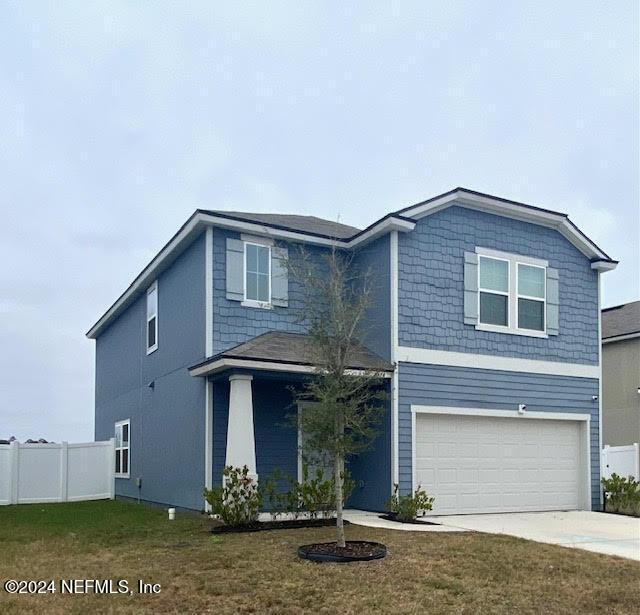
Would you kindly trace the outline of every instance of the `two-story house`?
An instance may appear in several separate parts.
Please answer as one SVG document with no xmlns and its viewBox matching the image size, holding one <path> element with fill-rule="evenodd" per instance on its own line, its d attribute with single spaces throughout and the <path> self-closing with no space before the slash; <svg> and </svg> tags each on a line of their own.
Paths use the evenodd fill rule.
<svg viewBox="0 0 640 615">
<path fill-rule="evenodd" d="M 286 420 L 295 409 L 291 389 L 312 373 L 303 327 L 294 315 L 301 304 L 301 287 L 289 277 L 285 259 L 294 257 L 300 244 L 312 255 L 334 247 L 353 253 L 353 266 L 375 269 L 374 305 L 367 316 L 367 333 L 352 360 L 353 371 L 375 369 L 384 372 L 389 393 L 383 422 L 373 449 L 349 464 L 357 486 L 349 506 L 381 511 L 396 482 L 405 493 L 420 484 L 435 497 L 435 514 L 600 508 L 600 274 L 617 265 L 563 214 L 460 188 L 390 214 L 362 230 L 309 216 L 196 211 L 87 334 L 96 341 L 95 438 L 116 437 L 116 494 L 198 510 L 203 507 L 202 487 L 220 483 L 224 465 L 246 465 L 260 478 L 278 468 L 295 476 L 299 469 L 301 436 Z"/>
</svg>

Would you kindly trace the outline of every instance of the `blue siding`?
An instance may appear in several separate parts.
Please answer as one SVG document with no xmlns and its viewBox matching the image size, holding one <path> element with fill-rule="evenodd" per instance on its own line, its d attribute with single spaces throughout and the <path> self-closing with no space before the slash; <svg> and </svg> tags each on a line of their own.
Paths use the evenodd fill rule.
<svg viewBox="0 0 640 615">
<path fill-rule="evenodd" d="M 285 381 L 265 379 L 256 374 L 252 383 L 254 414 L 254 430 L 256 446 L 256 461 L 259 478 L 265 480 L 277 467 L 286 474 L 297 477 L 297 430 L 291 425 L 289 416 L 297 412 L 289 386 L 292 384 Z M 225 461 L 227 433 L 229 393 L 229 381 L 225 378 L 214 381 L 214 420 L 213 485 L 220 485 Z"/>
<path fill-rule="evenodd" d="M 356 483 L 356 488 L 347 503 L 348 507 L 366 510 L 381 511 L 387 510 L 385 505 L 391 494 L 391 421 L 390 396 L 384 402 L 385 411 L 381 423 L 378 427 L 378 434 L 371 449 L 356 457 L 351 458 L 348 465 L 352 478 Z M 391 393 L 388 384 L 386 390 L 388 397 Z"/>
<path fill-rule="evenodd" d="M 399 458 L 400 486 L 404 493 L 411 490 L 412 462 L 411 404 L 423 405 L 514 410 L 521 403 L 526 403 L 528 411 L 567 412 L 591 414 L 591 455 L 592 505 L 595 510 L 599 508 L 600 485 L 599 450 L 599 419 L 598 402 L 592 400 L 592 395 L 598 395 L 598 380 L 581 378 L 442 366 L 401 363 L 399 369 Z"/>
<path fill-rule="evenodd" d="M 240 302 L 226 299 L 226 241 L 228 237 L 239 239 L 241 234 L 221 229 L 214 229 L 214 291 L 213 309 L 214 355 L 263 333 L 274 330 L 298 333 L 305 333 L 305 328 L 299 320 L 302 312 L 302 289 L 299 283 L 289 277 L 289 307 L 275 307 L 268 309 L 242 306 Z M 312 246 L 304 246 L 304 250 L 320 264 L 320 255 L 327 250 Z M 289 247 L 289 257 L 293 260 L 299 257 L 298 244 L 280 244 Z"/>
<path fill-rule="evenodd" d="M 557 231 L 537 225 L 473 210 L 454 206 L 419 220 L 413 231 L 399 236 L 399 344 L 406 346 L 485 354 L 495 354 L 532 359 L 594 364 L 598 363 L 598 305 L 597 272 L 591 269 L 589 260 Z M 560 278 L 560 334 L 546 339 L 480 331 L 463 323 L 463 260 L 465 251 L 474 251 L 477 246 L 548 260 L 550 266 L 558 269 Z"/>
<path fill-rule="evenodd" d="M 158 278 L 158 350 L 147 356 L 145 342 L 146 314 L 146 293 L 141 294 L 96 340 L 96 385 L 95 438 L 102 439 L 113 437 L 115 421 L 131 419 L 130 479 L 116 479 L 116 494 L 150 501 L 197 509 L 202 508 L 202 489 L 204 481 L 204 380 L 190 377 L 186 368 L 199 360 L 204 354 L 204 238 L 201 234 Z M 134 482 L 138 476 L 143 480 L 140 494 Z M 153 381 L 154 389 L 148 386 Z"/>
<path fill-rule="evenodd" d="M 277 468 L 285 474 L 297 478 L 298 440 L 297 430 L 292 426 L 290 417 L 298 412 L 290 387 L 295 383 L 281 378 L 277 379 L 265 378 L 264 373 L 254 373 L 252 384 L 254 411 L 254 427 L 257 471 L 260 479 L 265 481 Z M 350 461 L 349 466 L 353 478 L 356 482 L 356 488 L 347 506 L 373 510 L 382 510 L 390 494 L 391 474 L 390 461 L 391 447 L 389 402 L 385 402 L 386 411 L 373 449 Z M 229 383 L 227 378 L 221 377 L 214 382 L 213 451 L 213 485 L 220 485 L 225 462 L 228 418 Z"/>
<path fill-rule="evenodd" d="M 361 329 L 361 338 L 363 343 L 374 352 L 385 359 L 390 360 L 391 354 L 390 277 L 390 236 L 386 235 L 370 243 L 355 253 L 352 263 L 361 276 L 371 271 L 371 305 L 366 314 Z"/>
</svg>

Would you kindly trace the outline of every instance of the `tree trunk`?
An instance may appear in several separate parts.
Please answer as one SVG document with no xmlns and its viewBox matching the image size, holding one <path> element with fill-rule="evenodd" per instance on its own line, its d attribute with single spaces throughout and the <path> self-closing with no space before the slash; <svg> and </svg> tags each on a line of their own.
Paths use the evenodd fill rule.
<svg viewBox="0 0 640 615">
<path fill-rule="evenodd" d="M 343 517 L 343 501 L 344 497 L 343 493 L 344 453 L 341 451 L 336 451 L 334 458 L 334 474 L 336 505 L 336 535 L 338 547 L 345 547 L 345 537 Z M 341 442 L 344 430 L 344 423 L 342 411 L 341 409 L 336 412 L 336 434 Z"/>
<path fill-rule="evenodd" d="M 336 529 L 337 547 L 345 547 L 345 537 L 343 515 L 343 482 L 344 460 L 341 453 L 336 453 L 335 457 L 334 468 L 336 507 Z"/>
</svg>

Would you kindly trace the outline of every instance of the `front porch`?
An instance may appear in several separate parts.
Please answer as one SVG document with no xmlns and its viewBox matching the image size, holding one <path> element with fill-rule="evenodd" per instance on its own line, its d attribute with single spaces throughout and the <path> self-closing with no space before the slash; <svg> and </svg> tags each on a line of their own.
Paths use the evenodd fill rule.
<svg viewBox="0 0 640 615">
<path fill-rule="evenodd" d="M 313 367 L 307 359 L 306 335 L 268 333 L 195 366 L 190 371 L 192 375 L 206 378 L 208 419 L 205 437 L 205 458 L 207 487 L 220 485 L 224 467 L 228 465 L 238 467 L 247 466 L 251 475 L 259 481 L 265 480 L 277 470 L 300 481 L 300 437 L 297 427 L 298 408 L 296 402 L 296 394 L 313 373 Z M 384 417 L 372 449 L 348 462 L 348 469 L 356 485 L 348 502 L 349 506 L 369 510 L 382 510 L 391 492 L 391 435 L 390 404 L 386 399 Z M 392 368 L 364 347 L 354 359 L 352 371 L 375 369 L 386 375 L 392 373 Z M 389 379 L 385 378 L 385 387 L 389 387 Z"/>
</svg>

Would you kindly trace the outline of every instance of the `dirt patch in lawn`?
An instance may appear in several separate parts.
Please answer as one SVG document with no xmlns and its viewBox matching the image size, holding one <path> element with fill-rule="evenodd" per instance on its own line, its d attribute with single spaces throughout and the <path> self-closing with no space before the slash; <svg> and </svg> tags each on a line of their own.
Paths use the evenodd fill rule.
<svg viewBox="0 0 640 615">
<path fill-rule="evenodd" d="M 300 545 L 336 540 L 333 528 L 298 529 L 240 534 L 213 535 L 202 519 L 178 515 L 175 521 L 167 520 L 166 513 L 134 504 L 115 502 L 87 502 L 83 503 L 0 507 L 0 579 L 126 579 L 133 590 L 139 581 L 161 584 L 160 593 L 111 595 L 79 594 L 9 595 L 0 588 L 0 612 L 5 615 L 30 612 L 51 614 L 130 613 L 300 614 L 423 613 L 454 614 L 629 614 L 638 612 L 639 562 L 500 535 L 395 531 L 351 525 L 347 529 L 347 539 L 375 541 L 387 545 L 387 558 L 366 562 L 320 565 L 298 558 L 297 550 Z"/>
</svg>

